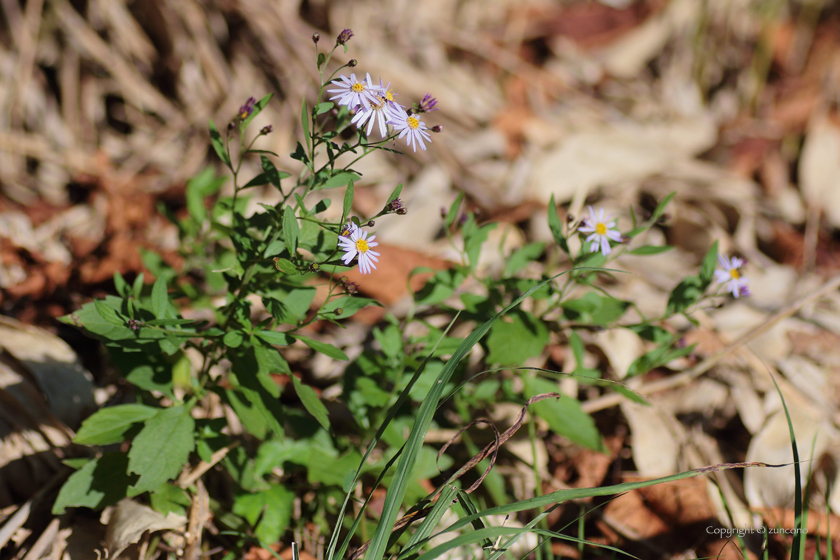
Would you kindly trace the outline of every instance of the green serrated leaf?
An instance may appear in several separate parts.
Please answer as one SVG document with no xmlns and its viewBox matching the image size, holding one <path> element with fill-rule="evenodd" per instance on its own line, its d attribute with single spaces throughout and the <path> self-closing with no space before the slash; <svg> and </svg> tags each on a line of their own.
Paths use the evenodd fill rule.
<svg viewBox="0 0 840 560">
<path fill-rule="evenodd" d="M 129 489 L 129 495 L 136 495 L 151 490 L 176 477 L 187 462 L 190 454 L 195 448 L 194 430 L 195 424 L 190 412 L 192 406 L 183 405 L 161 410 L 154 416 L 147 420 L 144 427 L 133 441 L 128 455 L 129 459 L 128 472 L 140 475 L 139 481 Z"/>
<path fill-rule="evenodd" d="M 324 428 L 329 431 L 330 427 L 327 410 L 323 403 L 322 403 L 313 389 L 303 383 L 293 375 L 291 376 L 296 392 L 304 407 L 318 422 Z"/>
<path fill-rule="evenodd" d="M 127 431 L 137 423 L 147 420 L 157 413 L 159 409 L 139 404 L 126 404 L 105 408 L 98 411 L 85 420 L 73 441 L 78 444 L 85 445 L 106 445 L 123 442 Z"/>
<path fill-rule="evenodd" d="M 62 487 L 52 509 L 54 516 L 64 513 L 66 507 L 85 507 L 93 509 L 100 509 L 116 503 L 121 499 L 126 497 L 129 488 L 137 479 L 136 475 L 127 475 L 128 458 L 125 453 L 106 453 L 100 457 L 93 459 L 69 477 Z"/>
<path fill-rule="evenodd" d="M 164 319 L 169 305 L 167 283 L 163 276 L 159 276 L 156 281 L 153 287 L 151 297 L 151 306 L 156 318 L 160 319 Z"/>
<path fill-rule="evenodd" d="M 294 335 L 295 338 L 303 342 L 309 347 L 334 359 L 348 361 L 349 359 L 345 353 L 335 346 L 300 335 Z"/>
<path fill-rule="evenodd" d="M 230 168 L 231 164 L 230 159 L 226 151 L 224 142 L 220 133 L 212 119 L 211 118 L 209 126 L 210 135 L 211 139 L 211 143 L 217 155 L 226 166 Z"/>
</svg>

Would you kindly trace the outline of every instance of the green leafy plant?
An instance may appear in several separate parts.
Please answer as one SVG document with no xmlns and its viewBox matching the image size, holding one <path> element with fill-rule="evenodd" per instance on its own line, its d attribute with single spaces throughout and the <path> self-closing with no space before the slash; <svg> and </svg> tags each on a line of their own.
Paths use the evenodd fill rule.
<svg viewBox="0 0 840 560">
<path fill-rule="evenodd" d="M 571 538 L 538 526 L 551 509 L 539 513 L 523 528 L 488 527 L 486 517 L 540 509 L 576 497 L 608 495 L 710 472 L 702 469 L 652 481 L 593 489 L 567 490 L 512 503 L 492 467 L 501 446 L 521 426 L 527 410 L 573 444 L 604 451 L 601 433 L 575 396 L 559 393 L 558 372 L 520 366 L 557 342 L 568 345 L 577 367 L 568 373 L 582 384 L 617 391 L 640 403 L 644 399 L 585 364 L 585 331 L 628 329 L 650 345 L 621 376 L 638 376 L 692 352 L 663 323 L 674 314 L 686 314 L 721 294 L 709 288 L 726 273 L 732 295 L 746 295 L 746 284 L 734 259 L 716 273 L 718 245 L 711 247 L 698 272 L 677 284 L 661 317 L 645 317 L 633 301 L 621 301 L 600 285 L 599 279 L 622 273 L 606 266 L 620 254 L 655 255 L 669 246 L 632 246 L 634 239 L 656 225 L 674 195 L 664 198 L 644 222 L 632 217 L 632 230 L 621 234 L 616 221 L 592 210 L 585 221 L 561 220 L 553 197 L 546 217 L 555 244 L 534 242 L 507 256 L 503 269 L 489 272 L 479 266 L 495 223 L 483 223 L 460 195 L 443 214 L 441 227 L 461 259 L 451 267 L 433 274 L 414 295 L 414 306 L 403 320 L 390 316 L 370 332 L 374 343 L 354 354 L 318 337 L 313 325 L 341 327 L 348 317 L 379 302 L 358 295 L 359 286 L 343 275 L 358 265 L 361 274 L 373 272 L 380 256 L 368 229 L 378 219 L 406 214 L 399 184 L 376 215 L 354 215 L 354 185 L 363 175 L 352 166 L 377 151 L 398 153 L 398 140 L 424 151 L 431 138 L 422 117 L 438 108 L 429 94 L 408 110 L 396 103 L 389 87 L 338 73 L 357 64 L 355 59 L 327 74 L 335 49 L 346 46 L 353 33 L 344 29 L 331 51 L 314 50 L 321 83 L 316 101 L 301 106 L 302 137 L 291 157 L 303 165 L 297 177 L 278 169 L 258 142 L 272 131 L 270 124 L 254 135 L 248 126 L 273 98 L 249 99 L 223 131 L 210 122 L 210 144 L 232 178 L 232 194 L 222 194 L 228 181 L 209 167 L 187 183 L 185 217 L 169 216 L 180 232 L 183 264 L 174 269 L 149 252 L 143 261 L 157 279 L 149 285 L 141 273 L 131 283 L 116 273 L 115 294 L 86 304 L 63 320 L 102 341 L 114 366 L 133 389 L 120 403 L 107 406 L 87 419 L 74 440 L 89 453 L 68 463 L 76 469 L 63 486 L 52 511 L 59 514 L 68 507 L 102 508 L 128 496 L 147 500 L 157 509 L 184 513 L 197 478 L 215 477 L 211 499 L 218 521 L 236 537 L 227 548 L 274 542 L 309 519 L 330 535 L 325 557 L 342 559 L 355 542 L 355 557 L 431 558 L 459 546 L 480 543 L 496 559 L 527 531 L 544 538 Z M 502 401 L 522 405 L 520 421 L 482 448 L 465 436 L 469 460 L 430 494 L 419 481 L 437 477 L 456 462 L 425 443 L 430 428 L 452 425 L 471 426 L 476 413 Z M 337 411 L 289 361 L 293 352 L 298 365 L 320 355 L 346 364 Z M 557 276 L 529 277 L 528 264 L 543 257 L 568 263 Z M 313 195 L 328 189 L 344 189 L 339 220 L 322 218 L 331 201 Z M 263 186 L 276 190 L 277 201 L 248 214 L 252 191 Z M 368 506 L 379 485 L 388 487 L 374 529 L 368 530 Z M 484 372 L 474 374 L 463 360 L 477 346 L 482 347 Z M 457 502 L 464 516 L 441 530 L 442 515 Z M 480 508 L 472 493 L 484 481 L 493 507 Z M 434 547 L 430 539 L 469 527 L 475 529 Z M 243 179 L 243 161 L 259 159 L 260 173 Z M 428 321 L 432 311 L 451 320 L 445 330 Z M 455 336 L 451 327 L 468 325 L 469 335 Z M 295 497 L 308 496 L 295 516 Z M 474 480 L 464 491 L 462 477 Z M 382 138 L 371 139 L 376 126 Z"/>
</svg>

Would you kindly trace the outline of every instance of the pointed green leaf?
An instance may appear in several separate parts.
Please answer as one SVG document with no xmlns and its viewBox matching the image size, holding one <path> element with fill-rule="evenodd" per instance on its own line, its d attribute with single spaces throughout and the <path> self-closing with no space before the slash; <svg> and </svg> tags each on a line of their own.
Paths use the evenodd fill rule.
<svg viewBox="0 0 840 560">
<path fill-rule="evenodd" d="M 354 197 L 354 184 L 352 180 L 348 184 L 344 197 L 343 203 L 342 228 L 344 222 L 349 215 L 352 208 L 353 201 Z"/>
<path fill-rule="evenodd" d="M 567 241 L 563 234 L 563 225 L 559 217 L 553 193 L 552 194 L 549 201 L 548 214 L 548 225 L 557 245 L 569 256 L 570 252 Z"/>
<path fill-rule="evenodd" d="M 299 236 L 299 227 L 295 213 L 292 207 L 286 204 L 283 214 L 283 230 L 284 240 L 290 256 L 294 257 L 297 249 Z"/>
<path fill-rule="evenodd" d="M 165 318 L 169 303 L 168 298 L 167 284 L 165 278 L 159 275 L 152 289 L 151 301 L 152 309 L 156 318 L 160 319 Z"/>
<path fill-rule="evenodd" d="M 115 310 L 100 300 L 94 300 L 95 309 L 102 318 L 109 323 L 116 326 L 125 326 L 125 320 L 121 319 Z"/>
<path fill-rule="evenodd" d="M 192 406 L 183 405 L 161 410 L 154 416 L 147 420 L 144 427 L 133 441 L 128 455 L 129 459 L 128 472 L 140 475 L 140 479 L 129 490 L 129 495 L 137 495 L 143 492 L 153 490 L 165 482 L 176 477 L 187 462 L 190 454 L 195 449 L 194 428 L 194 421 L 190 413 Z"/>
<path fill-rule="evenodd" d="M 226 151 L 224 142 L 220 133 L 212 119 L 211 118 L 209 127 L 211 143 L 216 153 L 221 160 L 227 167 L 231 167 L 230 159 Z"/>
<path fill-rule="evenodd" d="M 334 359 L 348 361 L 349 359 L 345 353 L 335 346 L 300 335 L 294 335 L 295 338 L 303 342 L 309 347 Z"/>
<path fill-rule="evenodd" d="M 73 441 L 78 444 L 87 445 L 106 445 L 123 442 L 125 433 L 135 424 L 147 420 L 156 414 L 159 409 L 139 404 L 126 404 L 105 408 L 98 411 L 85 420 Z"/>
<path fill-rule="evenodd" d="M 330 430 L 327 410 L 323 403 L 322 403 L 313 389 L 307 385 L 305 385 L 298 379 L 294 375 L 290 375 L 299 398 L 306 409 L 318 422 L 322 426 L 327 430 Z"/>
<path fill-rule="evenodd" d="M 310 128 L 309 117 L 310 117 L 307 107 L 305 98 L 302 103 L 301 115 L 301 119 L 304 136 L 305 137 L 308 145 L 310 137 Z"/>
<path fill-rule="evenodd" d="M 245 120 L 240 123 L 241 128 L 244 130 L 250 123 L 267 105 L 270 101 L 274 94 L 269 93 L 256 102 L 253 108 L 251 113 Z"/>
</svg>

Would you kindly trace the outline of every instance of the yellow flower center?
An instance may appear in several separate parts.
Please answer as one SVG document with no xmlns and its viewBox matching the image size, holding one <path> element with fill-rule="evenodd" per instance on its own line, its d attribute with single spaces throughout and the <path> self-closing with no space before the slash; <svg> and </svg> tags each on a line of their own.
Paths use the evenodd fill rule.
<svg viewBox="0 0 840 560">
<path fill-rule="evenodd" d="M 391 92 L 391 90 L 389 90 L 385 92 L 385 99 L 388 101 L 394 101 L 394 98 Z"/>
<path fill-rule="evenodd" d="M 605 235 L 607 232 L 607 226 L 603 223 L 598 223 L 595 228 L 595 232 L 599 235 Z"/>
<path fill-rule="evenodd" d="M 356 242 L 356 247 L 358 252 L 361 253 L 365 253 L 368 251 L 369 247 L 367 241 L 364 239 L 358 239 Z"/>
<path fill-rule="evenodd" d="M 353 84 L 351 88 L 351 90 L 355 93 L 360 93 L 365 90 L 364 89 L 364 85 L 363 84 L 357 82 L 357 83 Z"/>
<path fill-rule="evenodd" d="M 341 231 L 341 236 L 345 237 L 349 237 L 351 233 L 350 229 L 346 228 Z"/>
<path fill-rule="evenodd" d="M 407 122 L 408 126 L 412 129 L 416 129 L 418 128 L 420 123 L 418 119 L 412 116 L 408 116 Z"/>
<path fill-rule="evenodd" d="M 733 280 L 738 280 L 741 276 L 738 270 L 733 268 L 729 271 L 730 275 Z"/>
</svg>

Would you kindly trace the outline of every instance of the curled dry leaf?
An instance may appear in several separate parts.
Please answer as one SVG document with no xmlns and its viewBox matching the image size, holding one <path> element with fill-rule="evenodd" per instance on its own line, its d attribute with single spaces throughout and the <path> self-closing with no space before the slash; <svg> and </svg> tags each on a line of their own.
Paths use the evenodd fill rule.
<svg viewBox="0 0 840 560">
<path fill-rule="evenodd" d="M 154 532 L 164 530 L 172 530 L 184 528 L 187 519 L 170 512 L 166 517 L 146 506 L 137 503 L 129 499 L 124 499 L 117 504 L 110 513 L 110 518 L 107 524 L 106 545 L 109 552 L 109 558 L 114 559 L 131 544 L 137 543 L 145 532 Z"/>
</svg>

